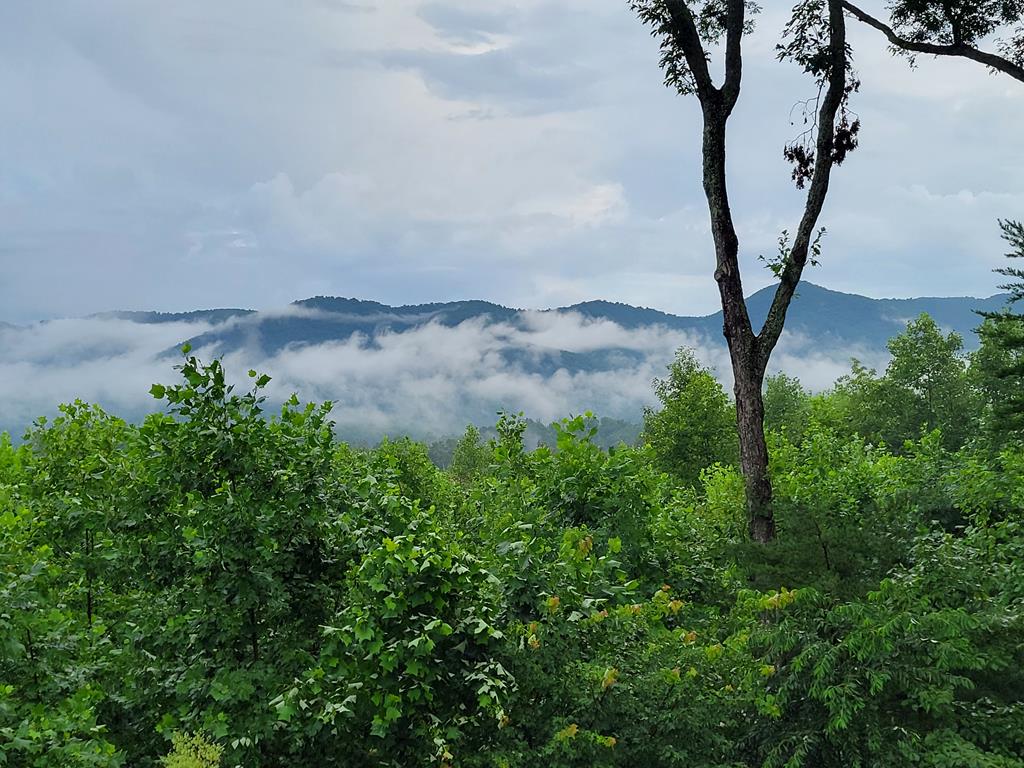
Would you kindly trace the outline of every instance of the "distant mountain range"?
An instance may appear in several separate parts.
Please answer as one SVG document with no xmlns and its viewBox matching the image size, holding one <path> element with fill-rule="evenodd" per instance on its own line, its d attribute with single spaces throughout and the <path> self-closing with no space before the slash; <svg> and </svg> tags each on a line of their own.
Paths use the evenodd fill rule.
<svg viewBox="0 0 1024 768">
<path fill-rule="evenodd" d="M 319 296 L 294 302 L 286 312 L 262 312 L 246 309 L 214 309 L 175 313 L 147 312 L 106 312 L 93 317 L 121 319 L 143 324 L 193 322 L 211 323 L 214 327 L 192 338 L 184 339 L 195 348 L 215 346 L 222 353 L 248 346 L 270 356 L 287 347 L 345 340 L 357 333 L 371 340 L 384 333 L 400 333 L 432 323 L 451 328 L 470 320 L 523 326 L 531 312 L 478 300 L 395 306 L 360 299 Z M 879 299 L 839 292 L 806 282 L 800 285 L 787 319 L 786 330 L 820 349 L 857 347 L 882 350 L 889 339 L 900 332 L 908 321 L 926 312 L 943 328 L 961 333 L 968 349 L 978 345 L 973 331 L 980 322 L 977 311 L 995 311 L 1006 304 L 1006 293 L 983 298 L 965 297 L 936 297 L 901 299 Z M 691 333 L 712 342 L 722 339 L 722 312 L 701 316 L 682 316 L 616 302 L 592 301 L 538 312 L 562 314 L 575 313 L 587 319 L 609 321 L 630 330 L 653 326 Z M 769 310 L 774 288 L 761 289 L 748 298 L 751 321 L 759 328 Z"/>
<path fill-rule="evenodd" d="M 467 423 L 493 426 L 496 410 L 521 411 L 541 424 L 588 409 L 607 419 L 610 432 L 623 433 L 621 424 L 638 424 L 644 406 L 653 404 L 652 379 L 663 375 L 677 347 L 689 346 L 726 381 L 730 376 L 720 313 L 689 317 L 618 303 L 594 301 L 548 310 L 521 310 L 479 300 L 399 306 L 349 298 L 313 297 L 270 312 L 227 308 L 174 313 L 118 312 L 18 326 L 0 323 L 0 428 L 19 435 L 38 415 L 54 415 L 57 404 L 80 398 L 134 420 L 159 407 L 147 394 L 152 382 L 173 382 L 181 345 L 187 341 L 204 358 L 224 356 L 229 374 L 237 378 L 253 367 L 274 377 L 267 395 L 279 403 L 295 392 L 304 400 L 332 400 L 340 435 L 370 443 L 384 434 L 410 434 L 427 440 L 459 433 Z M 851 356 L 873 366 L 885 366 L 887 340 L 902 331 L 908 321 L 927 311 L 944 329 L 961 333 L 968 350 L 977 346 L 978 311 L 998 310 L 1008 297 L 877 299 L 842 293 L 805 282 L 800 286 L 771 366 L 796 376 L 811 389 L 824 389 L 849 370 Z M 753 322 L 760 326 L 771 302 L 771 289 L 755 292 L 748 301 Z"/>
</svg>

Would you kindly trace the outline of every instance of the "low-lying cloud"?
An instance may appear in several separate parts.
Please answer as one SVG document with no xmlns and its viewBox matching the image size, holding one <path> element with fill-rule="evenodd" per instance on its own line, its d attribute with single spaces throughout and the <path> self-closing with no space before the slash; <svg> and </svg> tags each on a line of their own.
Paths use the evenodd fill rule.
<svg viewBox="0 0 1024 768">
<path fill-rule="evenodd" d="M 432 322 L 403 332 L 383 332 L 372 337 L 362 334 L 320 344 L 294 344 L 267 355 L 254 343 L 230 350 L 210 342 L 193 351 L 203 359 L 221 357 L 231 377 L 244 387 L 251 367 L 273 376 L 268 391 L 271 401 L 280 402 L 294 392 L 303 400 L 332 400 L 340 434 L 370 441 L 384 434 L 409 434 L 422 438 L 458 433 L 468 423 L 492 423 L 498 410 L 521 411 L 533 418 L 550 421 L 586 410 L 637 422 L 644 406 L 655 404 L 652 379 L 663 375 L 677 348 L 687 346 L 729 386 L 730 372 L 726 349 L 717 340 L 656 325 L 629 330 L 611 321 L 589 319 L 574 313 L 526 312 L 514 323 L 475 318 L 451 327 Z M 131 420 L 160 407 L 147 393 L 153 382 L 174 383 L 176 359 L 165 352 L 183 341 L 226 326 L 204 322 L 138 323 L 118 317 L 50 321 L 27 327 L 0 327 L 0 428 L 18 436 L 37 416 L 54 414 L 58 404 L 78 399 L 94 403 Z M 869 348 L 821 350 L 810 339 L 788 334 L 773 357 L 773 368 L 799 377 L 810 389 L 821 390 L 849 369 L 849 359 L 854 356 L 876 365 L 884 363 L 884 353 Z M 257 317 L 227 323 L 249 323 Z"/>
</svg>

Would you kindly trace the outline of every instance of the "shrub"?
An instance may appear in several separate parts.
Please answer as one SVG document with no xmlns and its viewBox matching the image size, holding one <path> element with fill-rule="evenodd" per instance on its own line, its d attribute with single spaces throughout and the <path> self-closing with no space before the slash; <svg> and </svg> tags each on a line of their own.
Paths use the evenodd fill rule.
<svg viewBox="0 0 1024 768">
<path fill-rule="evenodd" d="M 223 752 L 223 747 L 209 741 L 200 734 L 187 734 L 176 732 L 172 736 L 172 751 L 161 760 L 161 764 L 167 768 L 219 768 Z"/>
</svg>

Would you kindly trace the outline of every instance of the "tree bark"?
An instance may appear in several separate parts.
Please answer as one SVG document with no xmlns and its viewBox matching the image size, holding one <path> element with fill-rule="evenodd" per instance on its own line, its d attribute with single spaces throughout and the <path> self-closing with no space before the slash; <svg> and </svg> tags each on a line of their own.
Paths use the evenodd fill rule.
<svg viewBox="0 0 1024 768">
<path fill-rule="evenodd" d="M 772 506 L 772 488 L 768 471 L 768 454 L 764 430 L 764 410 L 762 389 L 765 369 L 758 364 L 755 359 L 740 366 L 734 365 L 734 389 L 736 402 L 741 468 L 744 478 L 750 538 L 759 543 L 768 543 L 775 538 L 775 524 Z"/>
<path fill-rule="evenodd" d="M 744 478 L 750 537 L 765 544 L 776 536 L 764 425 L 763 383 L 768 360 L 782 332 L 786 315 L 807 259 L 815 227 L 827 194 L 835 141 L 835 122 L 845 94 L 847 56 L 845 22 L 841 0 L 828 0 L 831 69 L 819 109 L 816 161 L 800 226 L 782 274 L 765 325 L 757 335 L 753 332 L 743 290 L 738 257 L 739 243 L 729 203 L 726 172 L 726 133 L 728 120 L 739 97 L 742 72 L 741 42 L 744 28 L 746 4 L 743 0 L 727 0 L 725 80 L 721 89 L 713 85 L 695 17 L 685 0 L 664 0 L 671 22 L 670 31 L 684 56 L 703 115 L 703 185 L 708 205 L 716 258 L 715 276 L 723 310 L 723 332 L 727 342 L 733 371 L 741 468 Z"/>
<path fill-rule="evenodd" d="M 745 300 L 738 260 L 739 244 L 729 205 L 726 181 L 726 103 L 712 98 L 706 107 L 703 149 L 704 165 L 704 188 L 708 202 L 716 253 L 715 277 L 723 309 L 723 333 L 728 345 L 733 373 L 741 470 L 743 474 L 750 535 L 754 541 L 765 544 L 774 538 L 775 528 L 772 510 L 772 489 L 768 471 L 768 455 L 764 432 L 764 411 L 762 389 L 768 356 L 761 355 L 761 344 L 753 332 Z"/>
</svg>

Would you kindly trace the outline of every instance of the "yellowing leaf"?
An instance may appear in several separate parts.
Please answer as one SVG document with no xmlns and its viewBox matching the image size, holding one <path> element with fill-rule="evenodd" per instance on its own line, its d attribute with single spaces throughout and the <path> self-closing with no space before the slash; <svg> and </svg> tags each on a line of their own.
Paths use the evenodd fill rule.
<svg viewBox="0 0 1024 768">
<path fill-rule="evenodd" d="M 560 741 L 566 741 L 573 738 L 577 735 L 579 728 L 577 724 L 573 723 L 556 733 L 555 738 Z"/>
<path fill-rule="evenodd" d="M 612 686 L 617 682 L 619 675 L 619 671 L 615 668 L 607 668 L 602 679 L 602 690 L 606 690 Z"/>
</svg>

